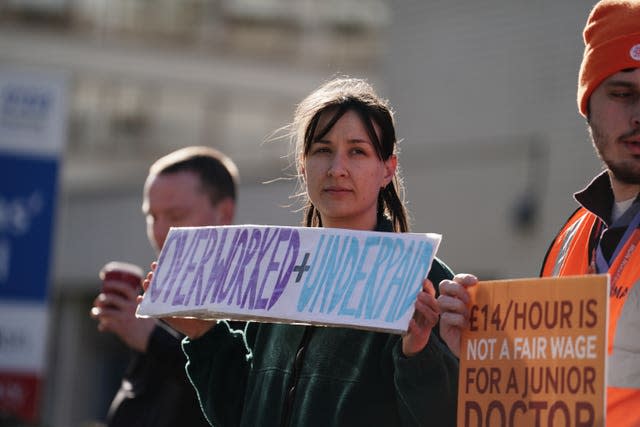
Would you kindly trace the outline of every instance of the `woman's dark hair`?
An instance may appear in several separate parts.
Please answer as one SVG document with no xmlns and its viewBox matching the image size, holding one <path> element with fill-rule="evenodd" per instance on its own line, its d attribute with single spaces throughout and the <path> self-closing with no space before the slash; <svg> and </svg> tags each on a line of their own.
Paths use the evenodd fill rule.
<svg viewBox="0 0 640 427">
<path fill-rule="evenodd" d="M 348 111 L 356 111 L 364 126 L 380 160 L 385 161 L 395 154 L 397 144 L 393 114 L 388 102 L 377 95 L 371 85 L 363 79 L 347 78 L 337 78 L 326 83 L 305 98 L 297 107 L 292 125 L 298 171 L 298 176 L 302 177 L 301 166 L 310 149 L 312 142 L 325 136 L 342 116 Z M 394 231 L 405 232 L 409 230 L 407 214 L 402 198 L 403 194 L 402 183 L 397 170 L 395 176 L 386 187 L 380 189 L 378 196 L 378 217 L 387 216 L 392 222 Z M 306 197 L 304 211 L 304 225 L 309 226 L 322 226 L 321 216 L 304 190 L 299 193 Z M 323 127 L 319 128 L 320 118 L 327 113 L 331 115 Z M 380 129 L 378 136 L 374 124 Z M 305 185 L 301 180 L 300 184 L 303 189 Z"/>
</svg>

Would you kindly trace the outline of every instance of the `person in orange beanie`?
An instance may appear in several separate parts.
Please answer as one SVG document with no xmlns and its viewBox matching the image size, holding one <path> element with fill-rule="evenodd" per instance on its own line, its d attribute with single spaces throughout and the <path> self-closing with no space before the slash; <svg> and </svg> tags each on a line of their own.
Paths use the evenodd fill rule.
<svg viewBox="0 0 640 427">
<path fill-rule="evenodd" d="M 563 276 L 598 273 L 610 275 L 609 325 L 606 423 L 611 426 L 640 426 L 640 337 L 638 333 L 640 325 L 640 149 L 640 0 L 602 0 L 595 5 L 590 14 L 583 33 L 585 48 L 578 81 L 577 101 L 579 112 L 586 118 L 595 150 L 606 167 L 587 187 L 573 196 L 580 205 L 560 231 L 549 248 L 541 272 L 542 276 Z M 469 299 L 467 288 L 477 283 L 477 277 L 470 275 L 458 275 L 452 280 L 446 280 L 440 283 L 439 307 L 442 312 L 440 326 L 441 335 L 455 354 L 459 355 L 461 330 L 468 322 L 466 303 Z"/>
</svg>

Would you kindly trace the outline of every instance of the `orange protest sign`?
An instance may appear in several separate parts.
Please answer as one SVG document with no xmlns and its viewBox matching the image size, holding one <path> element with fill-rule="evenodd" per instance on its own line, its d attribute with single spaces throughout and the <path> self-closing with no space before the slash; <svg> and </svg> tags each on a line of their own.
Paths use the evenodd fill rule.
<svg viewBox="0 0 640 427">
<path fill-rule="evenodd" d="M 469 328 L 464 331 L 461 344 L 458 410 L 458 427 L 567 426 L 605 426 L 605 371 L 608 313 L 608 275 L 591 275 L 556 278 L 524 279 L 483 282 L 471 288 L 470 321 Z"/>
</svg>

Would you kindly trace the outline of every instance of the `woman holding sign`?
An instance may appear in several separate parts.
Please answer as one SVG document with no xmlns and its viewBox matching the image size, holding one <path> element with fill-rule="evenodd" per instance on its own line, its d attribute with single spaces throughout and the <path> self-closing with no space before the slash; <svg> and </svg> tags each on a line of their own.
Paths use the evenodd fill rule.
<svg viewBox="0 0 640 427">
<path fill-rule="evenodd" d="M 248 322 L 243 331 L 233 331 L 226 323 L 184 319 L 170 319 L 170 323 L 187 335 L 183 347 L 188 357 L 187 372 L 198 392 L 203 409 L 209 420 L 214 426 L 298 426 L 417 425 L 444 426 L 455 425 L 458 366 L 456 359 L 432 331 L 438 321 L 439 311 L 432 283 L 451 278 L 452 273 L 436 258 L 415 302 L 415 313 L 404 336 L 344 328 L 322 327 Z M 292 133 L 296 143 L 296 157 L 306 202 L 305 225 L 309 227 L 326 227 L 373 231 L 408 232 L 407 214 L 399 194 L 395 131 L 392 113 L 386 102 L 378 97 L 369 84 L 362 80 L 343 78 L 330 81 L 309 95 L 297 108 Z"/>
</svg>

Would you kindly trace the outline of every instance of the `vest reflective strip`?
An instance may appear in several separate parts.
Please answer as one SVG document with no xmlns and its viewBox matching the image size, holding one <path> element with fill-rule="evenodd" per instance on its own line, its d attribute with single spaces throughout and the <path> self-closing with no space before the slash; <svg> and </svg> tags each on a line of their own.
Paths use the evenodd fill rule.
<svg viewBox="0 0 640 427">
<path fill-rule="evenodd" d="M 563 233 L 563 237 L 560 249 L 558 254 L 556 258 L 552 274 L 554 276 L 558 276 L 566 258 L 568 253 L 575 234 L 579 228 L 585 220 L 586 216 L 582 215 L 577 221 L 566 229 Z"/>
</svg>

